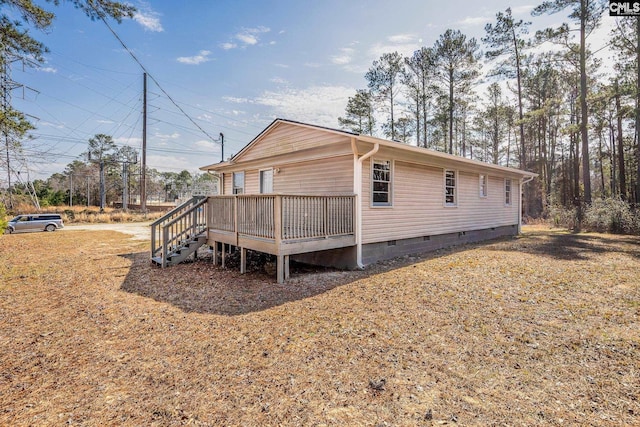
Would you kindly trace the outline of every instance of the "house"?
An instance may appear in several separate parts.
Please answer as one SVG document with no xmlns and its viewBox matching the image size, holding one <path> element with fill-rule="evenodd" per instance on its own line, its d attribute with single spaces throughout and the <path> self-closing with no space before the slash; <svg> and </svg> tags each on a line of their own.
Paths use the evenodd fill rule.
<svg viewBox="0 0 640 427">
<path fill-rule="evenodd" d="M 247 248 L 276 255 L 279 283 L 287 278 L 290 258 L 310 263 L 345 268 L 363 267 L 374 262 L 407 254 L 433 250 L 447 246 L 516 234 L 521 230 L 521 187 L 535 177 L 533 173 L 486 163 L 410 145 L 334 129 L 276 118 L 271 124 L 230 160 L 200 168 L 219 177 L 220 194 L 199 202 L 207 211 L 201 221 L 207 244 L 216 247 L 222 245 L 221 257 L 224 264 L 225 248 L 233 246 L 241 250 L 241 271 L 244 271 Z M 218 250 L 214 254 L 214 262 L 218 262 Z"/>
</svg>

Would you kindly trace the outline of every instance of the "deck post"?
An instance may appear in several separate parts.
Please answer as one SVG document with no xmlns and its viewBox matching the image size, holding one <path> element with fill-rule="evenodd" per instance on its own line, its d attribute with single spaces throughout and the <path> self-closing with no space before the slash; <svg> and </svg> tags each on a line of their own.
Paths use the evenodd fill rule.
<svg viewBox="0 0 640 427">
<path fill-rule="evenodd" d="M 246 261 L 247 249 L 243 247 L 241 248 L 240 249 L 241 253 L 240 268 L 240 272 L 241 274 L 245 274 L 246 272 Z"/>
<path fill-rule="evenodd" d="M 289 264 L 290 258 L 290 256 L 289 255 L 285 255 L 284 258 L 284 280 L 288 280 L 290 275 L 290 271 L 289 267 L 290 263 Z"/>
<path fill-rule="evenodd" d="M 285 272 L 285 255 L 277 255 L 276 258 L 276 275 L 278 278 L 278 283 L 282 284 L 284 281 L 286 275 Z"/>
<path fill-rule="evenodd" d="M 212 254 L 212 258 L 213 264 L 214 266 L 218 264 L 217 244 L 217 243 L 218 242 L 214 241 L 212 243 L 212 247 L 213 251 Z"/>
<path fill-rule="evenodd" d="M 226 244 L 224 243 L 222 243 L 221 258 L 221 267 L 224 268 L 225 268 L 226 249 Z"/>
<path fill-rule="evenodd" d="M 280 251 L 282 243 L 282 229 L 283 225 L 282 216 L 282 195 L 276 195 L 274 199 L 274 236 L 277 258 L 276 269 L 277 267 L 277 282 L 282 284 L 286 278 L 285 265 L 285 256 L 280 255 Z"/>
<path fill-rule="evenodd" d="M 168 235 L 167 228 L 168 228 L 165 224 L 162 228 L 162 243 L 163 241 L 162 248 L 162 268 L 168 267 L 167 266 L 168 250 L 167 245 L 168 247 Z"/>
</svg>

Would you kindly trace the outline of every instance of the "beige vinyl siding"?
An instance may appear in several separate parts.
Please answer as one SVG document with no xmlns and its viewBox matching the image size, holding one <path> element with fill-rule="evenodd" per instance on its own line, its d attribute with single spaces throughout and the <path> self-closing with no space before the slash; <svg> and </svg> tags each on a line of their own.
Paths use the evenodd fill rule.
<svg viewBox="0 0 640 427">
<path fill-rule="evenodd" d="M 274 168 L 273 184 L 275 193 L 290 194 L 320 195 L 342 193 L 353 193 L 353 156 L 348 156 L 331 157 L 302 162 L 286 163 L 284 158 L 278 159 L 278 164 L 265 163 L 257 169 L 237 169 L 245 171 L 245 194 L 260 194 L 259 170 L 270 167 Z M 233 173 L 224 173 L 224 194 L 232 194 L 232 181 Z"/>
<path fill-rule="evenodd" d="M 339 193 L 353 193 L 353 156 L 342 156 L 322 159 L 306 162 L 302 162 L 284 165 L 278 168 L 279 172 L 274 174 L 274 191 L 278 193 L 303 194 L 316 195 Z"/>
<path fill-rule="evenodd" d="M 245 194 L 260 194 L 259 187 L 259 172 L 256 168 L 255 170 L 245 170 Z"/>
<path fill-rule="evenodd" d="M 268 134 L 262 136 L 260 143 L 248 148 L 246 152 L 241 154 L 239 160 L 245 162 L 260 159 L 266 157 L 270 157 L 288 154 L 316 147 L 325 146 L 332 144 L 339 143 L 343 144 L 345 152 L 350 150 L 350 144 L 349 139 L 342 135 L 330 132 L 304 127 L 286 124 L 282 124 L 272 129 Z"/>
<path fill-rule="evenodd" d="M 230 195 L 234 192 L 232 191 L 233 179 L 233 173 L 224 173 L 223 180 L 223 190 L 222 194 L 225 195 Z"/>
<path fill-rule="evenodd" d="M 504 207 L 504 177 L 488 175 L 488 197 L 480 198 L 478 188 L 478 174 L 457 170 L 457 207 L 444 207 L 444 168 L 420 165 L 399 161 L 394 161 L 392 182 L 393 192 L 393 206 L 381 208 L 371 206 L 370 160 L 363 165 L 362 207 L 363 235 L 363 244 L 470 230 L 476 230 L 518 223 L 518 206 L 519 188 L 517 179 L 512 179 L 512 206 Z"/>
</svg>

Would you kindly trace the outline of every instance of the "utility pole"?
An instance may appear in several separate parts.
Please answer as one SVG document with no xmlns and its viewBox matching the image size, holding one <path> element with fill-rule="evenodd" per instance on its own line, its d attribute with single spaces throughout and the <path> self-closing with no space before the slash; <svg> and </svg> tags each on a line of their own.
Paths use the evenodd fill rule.
<svg viewBox="0 0 640 427">
<path fill-rule="evenodd" d="M 16 82 L 11 79 L 11 73 L 10 64 L 17 61 L 34 66 L 36 64 L 31 60 L 9 53 L 3 41 L 0 45 L 0 108 L 3 113 L 7 112 L 11 110 L 11 93 L 14 89 L 21 88 L 25 88 L 37 92 L 33 89 Z M 4 154 L 6 157 L 7 185 L 7 189 L 9 201 L 9 209 L 13 209 L 13 204 L 11 176 L 12 171 L 11 166 L 11 146 L 16 140 L 15 130 L 10 130 L 10 120 L 9 115 L 4 115 L 3 119 L 0 123 L 0 132 L 4 140 Z M 40 204 L 36 202 L 36 208 Z M 18 175 L 18 182 L 20 180 Z"/>
<path fill-rule="evenodd" d="M 10 70 L 8 64 L 9 60 L 3 46 L 0 52 L 0 79 L 1 99 L 0 99 L 2 111 L 4 112 L 8 111 L 11 105 L 11 90 L 18 86 L 11 79 L 9 75 Z M 13 202 L 11 186 L 10 144 L 10 138 L 8 128 L 8 123 L 1 123 L 2 129 L 2 134 L 5 146 L 7 176 L 8 186 L 7 188 L 9 200 L 9 210 L 13 209 Z"/>
<path fill-rule="evenodd" d="M 136 159 L 132 161 L 130 158 L 125 160 L 121 160 L 123 169 L 122 175 L 123 179 L 122 207 L 122 209 L 126 211 L 128 208 L 128 200 L 129 196 L 128 192 L 129 188 L 128 189 L 129 164 L 137 164 L 137 154 Z"/>
<path fill-rule="evenodd" d="M 221 162 L 224 162 L 224 135 L 221 131 L 219 135 L 220 136 L 221 142 Z"/>
<path fill-rule="evenodd" d="M 140 208 L 142 212 L 146 212 L 146 164 L 146 148 L 147 140 L 146 142 L 147 126 L 147 74 L 146 71 L 143 75 L 143 118 L 142 141 L 141 173 L 140 186 Z"/>
<path fill-rule="evenodd" d="M 70 207 L 73 207 L 73 173 L 70 173 L 69 178 L 70 176 Z"/>
</svg>

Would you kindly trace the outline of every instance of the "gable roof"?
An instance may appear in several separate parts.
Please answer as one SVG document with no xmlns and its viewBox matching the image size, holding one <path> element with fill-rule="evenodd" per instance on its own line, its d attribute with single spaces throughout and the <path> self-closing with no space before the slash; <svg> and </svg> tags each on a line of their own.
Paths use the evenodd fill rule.
<svg viewBox="0 0 640 427">
<path fill-rule="evenodd" d="M 488 163 L 421 147 L 375 137 L 332 128 L 309 124 L 291 120 L 277 118 L 259 134 L 240 151 L 227 161 L 201 167 L 200 170 L 213 170 L 226 169 L 242 161 L 242 157 L 253 147 L 257 144 L 276 127 L 285 124 L 329 132 L 350 138 L 354 138 L 358 142 L 368 143 L 385 147 L 418 156 L 423 156 L 435 160 L 439 159 L 458 164 L 485 168 L 531 178 L 538 176 L 538 174 L 518 169 Z"/>
</svg>

